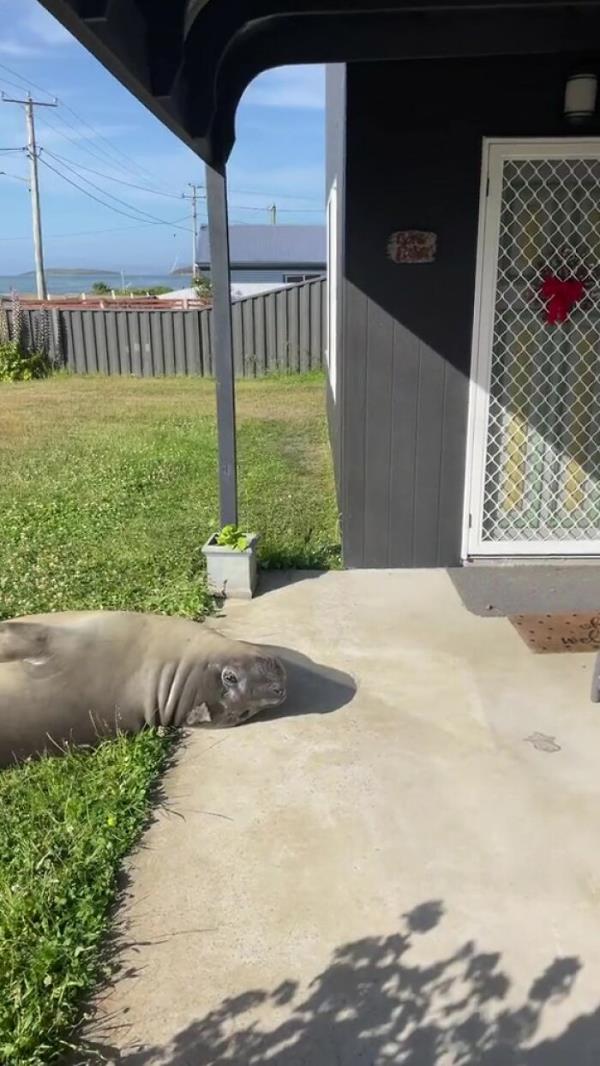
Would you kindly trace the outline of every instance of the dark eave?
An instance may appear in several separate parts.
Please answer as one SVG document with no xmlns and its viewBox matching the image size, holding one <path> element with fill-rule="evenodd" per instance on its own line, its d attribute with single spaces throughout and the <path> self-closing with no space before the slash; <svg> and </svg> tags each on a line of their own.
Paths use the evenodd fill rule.
<svg viewBox="0 0 600 1066">
<path fill-rule="evenodd" d="M 558 53 L 587 56 L 600 50 L 600 0 L 419 0 L 187 0 L 42 0 L 43 5 L 158 117 L 207 162 L 219 167 L 226 161 L 234 141 L 235 111 L 246 86 L 263 70 L 290 63 L 372 61 L 378 60 Z"/>
</svg>

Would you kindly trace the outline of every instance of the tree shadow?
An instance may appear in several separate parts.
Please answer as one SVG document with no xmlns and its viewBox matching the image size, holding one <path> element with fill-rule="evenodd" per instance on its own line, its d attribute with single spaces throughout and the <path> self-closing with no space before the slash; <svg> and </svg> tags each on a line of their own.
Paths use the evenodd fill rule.
<svg viewBox="0 0 600 1066">
<path fill-rule="evenodd" d="M 402 1066 L 590 1066 L 600 1060 L 600 1007 L 575 1019 L 558 1037 L 535 1040 L 541 1025 L 550 1019 L 552 1009 L 569 995 L 583 963 L 575 956 L 555 958 L 532 982 L 522 1002 L 508 1001 L 512 982 L 502 966 L 500 952 L 484 952 L 471 940 L 433 962 L 419 963 L 415 950 L 418 940 L 432 933 L 444 916 L 441 901 L 427 901 L 403 916 L 399 931 L 392 935 L 367 937 L 336 948 L 328 967 L 303 988 L 292 977 L 270 990 L 254 989 L 228 999 L 180 1032 L 165 1046 L 138 1046 L 121 1052 L 101 1041 L 86 1045 L 84 1063 L 92 1062 L 96 1056 L 131 1066 L 256 1066 L 267 1062 L 280 1066 L 374 1066 L 387 1063 Z M 261 1021 L 260 1007 L 270 1021 Z"/>
</svg>

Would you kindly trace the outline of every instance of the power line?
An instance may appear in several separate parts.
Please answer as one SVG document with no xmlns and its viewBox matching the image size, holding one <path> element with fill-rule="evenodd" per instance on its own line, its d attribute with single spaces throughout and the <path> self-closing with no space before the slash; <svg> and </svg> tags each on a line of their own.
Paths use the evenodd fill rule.
<svg viewBox="0 0 600 1066">
<path fill-rule="evenodd" d="M 297 196 L 293 194 L 273 193 L 267 193 L 263 190 L 254 190 L 235 188 L 232 186 L 230 191 L 234 194 L 264 196 L 268 198 L 274 196 L 278 199 L 290 200 L 291 199 L 314 203 L 321 202 L 319 197 L 309 197 Z"/>
<path fill-rule="evenodd" d="M 280 208 L 274 203 L 265 206 L 234 204 L 229 205 L 236 210 L 241 210 L 264 213 L 266 211 L 276 218 L 277 213 L 281 212 L 288 213 L 305 213 L 324 214 L 324 208 L 315 209 L 303 208 Z M 198 198 L 206 201 L 206 195 L 199 195 Z"/>
<path fill-rule="evenodd" d="M 135 211 L 141 216 L 160 223 L 165 223 L 165 220 L 158 217 L 137 207 L 107 191 L 97 184 L 84 176 L 79 174 L 76 169 L 67 164 L 62 164 L 66 169 L 70 171 L 93 188 L 105 196 L 131 211 Z M 185 227 L 186 231 L 189 227 Z M 57 173 L 61 173 L 59 170 Z"/>
<path fill-rule="evenodd" d="M 0 69 L 4 70 L 12 76 L 17 78 L 27 87 L 32 87 L 41 92 L 49 96 L 53 100 L 57 97 L 51 93 L 46 89 L 40 85 L 35 83 L 32 79 L 27 79 L 18 72 L 9 67 L 5 64 L 0 62 Z"/>
<path fill-rule="evenodd" d="M 137 184 L 99 171 L 93 168 L 66 158 L 57 153 L 53 152 L 49 148 L 44 148 L 45 153 L 49 155 L 58 162 L 64 165 L 69 165 L 78 170 L 82 170 L 116 183 L 146 192 L 156 195 L 166 197 L 172 199 L 181 200 L 181 195 L 165 192 L 142 185 Z"/>
<path fill-rule="evenodd" d="M 57 234 L 45 234 L 45 240 L 68 239 L 72 238 L 125 232 L 140 229 L 146 226 L 161 225 L 161 223 L 148 221 L 139 221 L 137 225 L 130 226 L 126 227 L 122 226 L 98 229 Z M 0 242 L 12 242 L 29 241 L 31 238 L 29 234 L 24 236 L 4 237 L 0 237 Z M 232 224 L 239 225 L 245 225 L 244 221 L 232 219 Z M 186 221 L 188 216 L 184 216 L 173 221 L 175 222 Z"/>
<path fill-rule="evenodd" d="M 291 208 L 282 208 L 276 207 L 277 213 L 300 214 L 315 214 L 324 215 L 325 211 L 324 207 L 319 209 Z"/>
<path fill-rule="evenodd" d="M 128 162 L 127 166 L 117 161 L 115 165 L 120 165 L 122 169 L 134 174 L 137 172 L 148 177 L 150 176 L 148 171 L 135 160 L 116 146 L 97 130 L 86 120 L 81 116 L 69 105 L 61 101 L 63 105 L 83 126 L 88 128 L 94 135 L 98 139 L 106 144 L 115 154 L 119 155 Z M 131 165 L 133 163 L 133 171 Z"/>
<path fill-rule="evenodd" d="M 58 239 L 68 239 L 76 237 L 91 236 L 118 232 L 119 233 L 139 229 L 147 226 L 160 225 L 160 223 L 139 221 L 137 225 L 125 227 L 122 226 L 74 232 L 55 234 L 46 234 L 46 241 Z M 14 237 L 0 237 L 0 241 L 5 242 L 26 241 L 30 240 L 30 236 L 16 236 Z M 180 219 L 174 220 L 175 222 L 188 220 L 186 215 Z"/>
<path fill-rule="evenodd" d="M 21 92 L 23 91 L 23 85 L 4 77 L 0 79 L 3 84 L 10 86 L 11 88 Z"/>
<path fill-rule="evenodd" d="M 119 160 L 110 157 L 104 148 L 97 144 L 92 147 L 85 139 L 76 139 L 52 122 L 44 118 L 45 125 L 79 151 L 85 152 L 98 162 L 118 167 L 128 173 L 133 173 L 131 165 L 126 166 Z M 113 154 L 118 154 L 143 175 L 149 174 L 139 164 L 106 138 L 68 104 L 61 100 L 62 109 L 69 111 L 83 127 L 87 127 L 97 140 L 103 141 Z M 83 164 L 75 163 L 57 155 L 57 159 L 65 164 L 73 165 L 108 180 L 168 198 L 180 198 L 176 194 L 141 185 L 97 171 Z M 293 196 L 292 194 L 274 193 L 265 194 L 262 190 L 238 189 L 231 188 L 232 194 L 275 197 L 276 199 L 297 200 L 316 203 L 318 198 Z M 30 85 L 49 96 L 53 96 L 48 90 L 4 64 L 0 62 L 0 68 L 20 79 L 26 85 Z M 324 214 L 324 208 L 278 207 L 276 212 L 290 214 Z M 233 209 L 261 213 L 271 208 L 232 203 Z M 71 132 L 78 134 L 78 129 L 61 114 L 59 119 Z M 0 79 L 17 88 L 21 87 L 6 79 Z M 199 194 L 197 199 L 207 199 Z M 49 154 L 54 155 L 50 150 L 46 149 Z"/>
<path fill-rule="evenodd" d="M 57 169 L 41 157 L 40 162 L 60 177 L 66 182 L 91 199 L 116 213 L 129 218 L 140 223 L 139 215 L 133 215 L 118 208 L 94 195 Z M 148 219 L 152 224 L 174 226 L 179 229 L 187 229 L 175 223 L 167 220 L 155 219 L 148 215 Z"/>
<path fill-rule="evenodd" d="M 235 209 L 262 213 L 269 212 L 273 217 L 273 209 L 275 209 L 275 218 L 278 213 L 298 214 L 324 214 L 324 208 L 320 209 L 294 208 L 279 208 L 276 204 L 272 204 L 262 207 L 253 205 L 231 204 Z"/>
<path fill-rule="evenodd" d="M 265 206 L 234 204 L 229 205 L 236 210 L 240 210 L 264 213 L 265 212 L 270 212 L 273 221 L 276 221 L 276 217 L 279 212 L 294 214 L 302 213 L 305 214 L 324 214 L 324 207 L 320 208 L 278 208 L 275 202 Z M 206 200 L 206 194 L 198 198 Z"/>
<path fill-rule="evenodd" d="M 59 119 L 67 129 L 74 133 L 76 137 L 71 137 L 55 125 L 49 123 L 50 127 L 60 136 L 76 146 L 81 150 L 85 151 L 103 164 L 117 167 L 124 173 L 129 175 L 138 176 L 137 171 L 130 166 L 123 163 L 113 155 L 109 154 L 104 147 L 96 142 L 105 138 L 86 121 L 81 120 L 81 126 L 86 127 L 91 131 L 94 139 L 94 148 L 90 147 L 89 143 L 90 137 L 85 135 L 85 128 L 82 134 L 81 128 L 66 120 L 62 114 Z M 144 174 L 143 170 L 139 169 L 139 173 Z M 61 101 L 62 107 L 66 106 Z"/>
<path fill-rule="evenodd" d="M 46 118 L 45 125 L 65 141 L 73 146 L 79 151 L 85 152 L 97 161 L 105 165 L 109 162 L 113 165 L 117 165 L 114 160 L 107 159 L 106 153 L 100 154 L 92 147 L 88 144 L 87 140 L 76 139 L 61 129 L 56 124 L 49 122 Z M 117 164 L 124 170 L 121 164 Z"/>
<path fill-rule="evenodd" d="M 105 173 L 65 157 L 44 147 L 44 151 L 58 162 L 76 169 L 85 171 L 113 182 L 159 196 L 180 200 L 182 195 L 165 192 L 148 186 L 135 183 Z M 324 207 L 311 209 L 298 207 L 294 208 L 284 208 L 276 207 L 277 213 L 305 213 L 324 214 Z M 263 207 L 255 205 L 231 204 L 235 210 L 244 210 L 256 212 L 271 211 L 274 205 Z M 205 200 L 206 196 L 200 192 L 196 192 L 196 199 Z M 276 199 L 297 199 L 293 196 L 283 196 L 277 195 Z M 246 189 L 246 195 L 262 195 L 252 193 Z M 195 185 L 197 191 L 205 186 Z M 297 198 L 307 200 L 310 198 Z"/>
<path fill-rule="evenodd" d="M 99 171 L 86 165 L 71 160 L 44 147 L 44 151 L 58 162 L 75 169 L 89 172 L 110 181 L 163 197 L 180 200 L 182 196 L 172 193 L 168 193 L 116 177 Z M 317 209 L 295 208 L 277 208 L 277 213 L 316 213 L 320 214 L 324 212 L 324 208 Z M 256 212 L 271 211 L 272 207 L 261 207 L 254 205 L 231 204 L 235 210 L 246 210 Z M 207 199 L 204 195 L 197 191 L 204 187 L 196 184 L 196 199 Z"/>
<path fill-rule="evenodd" d="M 119 155 L 129 163 L 127 167 L 113 160 L 113 165 L 118 165 L 131 172 L 132 164 L 136 171 L 147 174 L 137 161 L 133 159 L 111 142 L 73 109 L 68 103 L 60 100 L 62 107 L 73 115 L 82 125 L 87 127 L 94 135 L 94 137 L 104 142 L 112 152 Z M 54 99 L 58 99 L 54 94 L 31 79 L 25 77 L 4 63 L 0 63 L 0 68 L 15 77 L 27 87 L 32 87 Z M 70 128 L 75 128 L 61 116 L 61 120 Z"/>
<path fill-rule="evenodd" d="M 0 176 L 4 176 L 9 178 L 23 182 L 29 186 L 29 180 L 19 175 L 8 172 L 1 170 L 0 172 Z"/>
<path fill-rule="evenodd" d="M 94 137 L 105 144 L 112 153 L 122 157 L 128 165 L 109 157 L 106 151 L 96 144 L 93 149 L 85 140 L 76 140 L 52 123 L 45 119 L 46 124 L 56 133 L 80 150 L 85 152 L 104 163 L 109 162 L 127 172 L 141 174 L 152 180 L 157 180 L 155 175 L 151 175 L 138 162 L 109 140 L 67 103 L 60 99 L 62 109 L 67 111 L 82 125 L 92 132 Z M 314 203 L 319 202 L 318 197 L 305 197 L 273 192 L 266 193 L 262 190 L 238 189 L 231 187 L 232 194 L 264 196 L 284 200 L 297 200 Z M 59 99 L 48 90 L 32 80 L 25 77 L 4 63 L 0 63 L 0 68 L 18 79 L 26 86 L 30 86 L 54 99 Z M 309 213 L 322 214 L 325 209 L 321 208 L 278 208 L 278 213 Z M 261 212 L 269 209 L 248 205 L 232 205 L 235 209 Z M 73 132 L 78 133 L 78 129 L 61 114 L 60 121 Z M 158 195 L 175 198 L 175 194 L 151 189 Z M 20 89 L 22 86 L 1 78 L 14 88 Z M 119 179 L 97 174 L 109 180 L 118 181 Z M 86 168 L 81 164 L 82 170 Z M 126 184 L 121 178 L 121 183 Z"/>
</svg>

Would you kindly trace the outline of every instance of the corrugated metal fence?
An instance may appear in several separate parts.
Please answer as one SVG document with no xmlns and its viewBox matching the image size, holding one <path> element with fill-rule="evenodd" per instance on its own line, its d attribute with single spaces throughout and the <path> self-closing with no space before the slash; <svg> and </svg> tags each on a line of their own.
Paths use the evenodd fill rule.
<svg viewBox="0 0 600 1066">
<path fill-rule="evenodd" d="M 160 310 L 160 303 L 156 309 L 111 309 L 59 308 L 20 310 L 24 342 L 48 350 L 56 363 L 78 373 L 96 373 L 153 377 L 176 374 L 209 376 L 213 374 L 212 309 Z M 326 339 L 326 279 L 318 279 L 234 302 L 232 307 L 235 372 L 237 377 L 255 377 L 270 372 L 302 372 L 323 368 Z M 11 313 L 5 310 L 7 328 L 11 331 Z"/>
</svg>

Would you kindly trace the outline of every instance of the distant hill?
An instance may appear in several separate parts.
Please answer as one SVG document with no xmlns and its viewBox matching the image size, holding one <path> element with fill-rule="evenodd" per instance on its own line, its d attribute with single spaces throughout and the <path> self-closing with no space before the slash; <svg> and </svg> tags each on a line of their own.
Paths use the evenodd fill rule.
<svg viewBox="0 0 600 1066">
<path fill-rule="evenodd" d="M 119 272 L 115 270 L 111 270 L 92 268 L 48 268 L 45 272 L 47 276 L 84 276 L 105 277 L 120 276 Z M 34 277 L 34 271 L 26 271 L 16 276 L 19 277 Z"/>
</svg>

